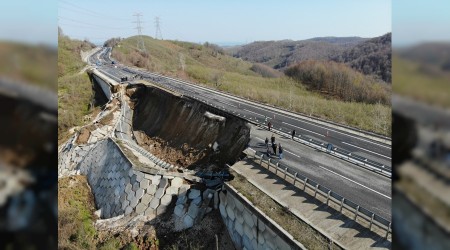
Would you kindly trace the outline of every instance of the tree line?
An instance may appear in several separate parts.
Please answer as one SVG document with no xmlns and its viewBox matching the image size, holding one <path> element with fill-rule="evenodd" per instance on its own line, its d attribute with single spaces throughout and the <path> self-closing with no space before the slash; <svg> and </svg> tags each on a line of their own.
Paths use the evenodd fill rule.
<svg viewBox="0 0 450 250">
<path fill-rule="evenodd" d="M 286 69 L 285 74 L 290 77 L 304 84 L 313 90 L 319 91 L 329 96 L 335 97 L 344 101 L 351 102 L 360 102 L 372 104 L 378 103 L 390 105 L 391 86 L 370 76 L 366 76 L 358 72 L 344 64 L 330 61 L 322 61 L 308 60 L 301 62 Z"/>
</svg>

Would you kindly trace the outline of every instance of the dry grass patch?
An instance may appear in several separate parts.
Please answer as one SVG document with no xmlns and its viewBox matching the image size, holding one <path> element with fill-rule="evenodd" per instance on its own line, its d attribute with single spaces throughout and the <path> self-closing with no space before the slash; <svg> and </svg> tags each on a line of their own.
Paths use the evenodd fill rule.
<svg viewBox="0 0 450 250">
<path fill-rule="evenodd" d="M 148 37 L 144 38 L 149 53 L 144 55 L 137 52 L 136 45 L 137 37 L 130 37 L 120 42 L 120 46 L 113 49 L 112 56 L 121 62 L 127 65 L 139 66 L 148 70 L 157 72 L 195 82 L 212 88 L 248 99 L 268 104 L 296 112 L 336 122 L 342 124 L 388 136 L 391 136 L 391 105 L 375 104 L 368 104 L 357 102 L 347 102 L 341 101 L 329 95 L 324 95 L 318 92 L 306 90 L 305 85 L 287 77 L 270 78 L 263 72 L 256 73 L 252 69 L 253 64 L 221 53 L 212 46 L 204 46 L 192 43 L 176 41 L 160 41 Z"/>
</svg>

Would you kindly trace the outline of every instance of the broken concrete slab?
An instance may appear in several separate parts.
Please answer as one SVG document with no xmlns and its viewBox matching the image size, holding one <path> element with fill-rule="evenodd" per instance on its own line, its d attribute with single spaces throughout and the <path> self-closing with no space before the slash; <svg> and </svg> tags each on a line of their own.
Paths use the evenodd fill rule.
<svg viewBox="0 0 450 250">
<path fill-rule="evenodd" d="M 172 199 L 172 196 L 167 194 L 165 195 L 161 198 L 161 205 L 167 206 L 171 203 Z"/>
<path fill-rule="evenodd" d="M 196 197 L 196 198 L 192 200 L 191 204 L 196 204 L 194 205 L 200 206 L 200 204 L 202 201 L 201 197 L 200 196 Z"/>
<path fill-rule="evenodd" d="M 199 211 L 199 207 L 196 205 L 191 203 L 188 210 L 187 214 L 192 218 L 194 219 L 196 218 Z"/>
<path fill-rule="evenodd" d="M 149 185 L 150 182 L 148 181 L 150 180 L 144 179 L 140 181 L 140 188 L 145 189 L 147 189 Z"/>
<path fill-rule="evenodd" d="M 171 186 L 176 188 L 180 188 L 183 185 L 184 181 L 183 179 L 179 177 L 175 177 L 171 182 Z"/>
<path fill-rule="evenodd" d="M 190 189 L 188 197 L 190 198 L 188 199 L 194 199 L 200 196 L 200 192 L 201 194 L 200 190 L 194 189 Z"/>
<path fill-rule="evenodd" d="M 184 209 L 184 205 L 180 204 L 178 205 L 176 205 L 174 210 L 174 214 L 178 216 L 178 217 L 182 217 L 185 213 Z"/>
<path fill-rule="evenodd" d="M 152 195 L 155 195 L 157 188 L 157 186 L 152 184 L 148 187 L 147 192 L 148 193 Z"/>
</svg>

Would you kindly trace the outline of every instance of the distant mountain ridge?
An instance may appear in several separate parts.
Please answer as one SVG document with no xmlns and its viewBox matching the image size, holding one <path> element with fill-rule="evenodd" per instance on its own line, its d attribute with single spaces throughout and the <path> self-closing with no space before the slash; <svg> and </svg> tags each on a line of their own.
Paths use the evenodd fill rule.
<svg viewBox="0 0 450 250">
<path fill-rule="evenodd" d="M 375 38 L 347 37 L 318 37 L 305 40 L 295 41 L 291 40 L 271 41 L 259 41 L 244 45 L 225 49 L 229 54 L 247 61 L 264 64 L 278 70 L 283 71 L 289 66 L 305 60 L 334 61 L 344 63 L 357 70 L 365 74 L 374 76 L 387 82 L 391 82 L 390 64 L 391 66 L 391 33 Z"/>
<path fill-rule="evenodd" d="M 306 39 L 306 41 L 310 41 L 325 42 L 336 44 L 344 44 L 342 45 L 349 44 L 355 44 L 371 39 L 369 38 L 363 38 L 355 36 L 351 37 L 338 37 L 331 36 L 327 37 L 317 37 L 309 39 Z"/>
</svg>

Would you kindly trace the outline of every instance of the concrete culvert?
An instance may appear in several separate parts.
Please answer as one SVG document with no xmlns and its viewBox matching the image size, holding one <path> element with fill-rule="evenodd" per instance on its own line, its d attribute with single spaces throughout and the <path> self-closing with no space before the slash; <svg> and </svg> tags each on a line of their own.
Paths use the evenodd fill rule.
<svg viewBox="0 0 450 250">
<path fill-rule="evenodd" d="M 250 140 L 250 125 L 243 119 L 219 110 L 191 98 L 167 91 L 155 86 L 140 84 L 127 87 L 127 93 L 132 101 L 129 106 L 134 108 L 133 121 L 133 132 L 139 145 L 172 164 L 191 169 L 202 169 L 212 164 L 221 167 L 226 163 L 231 164 L 235 162 Z"/>
</svg>

